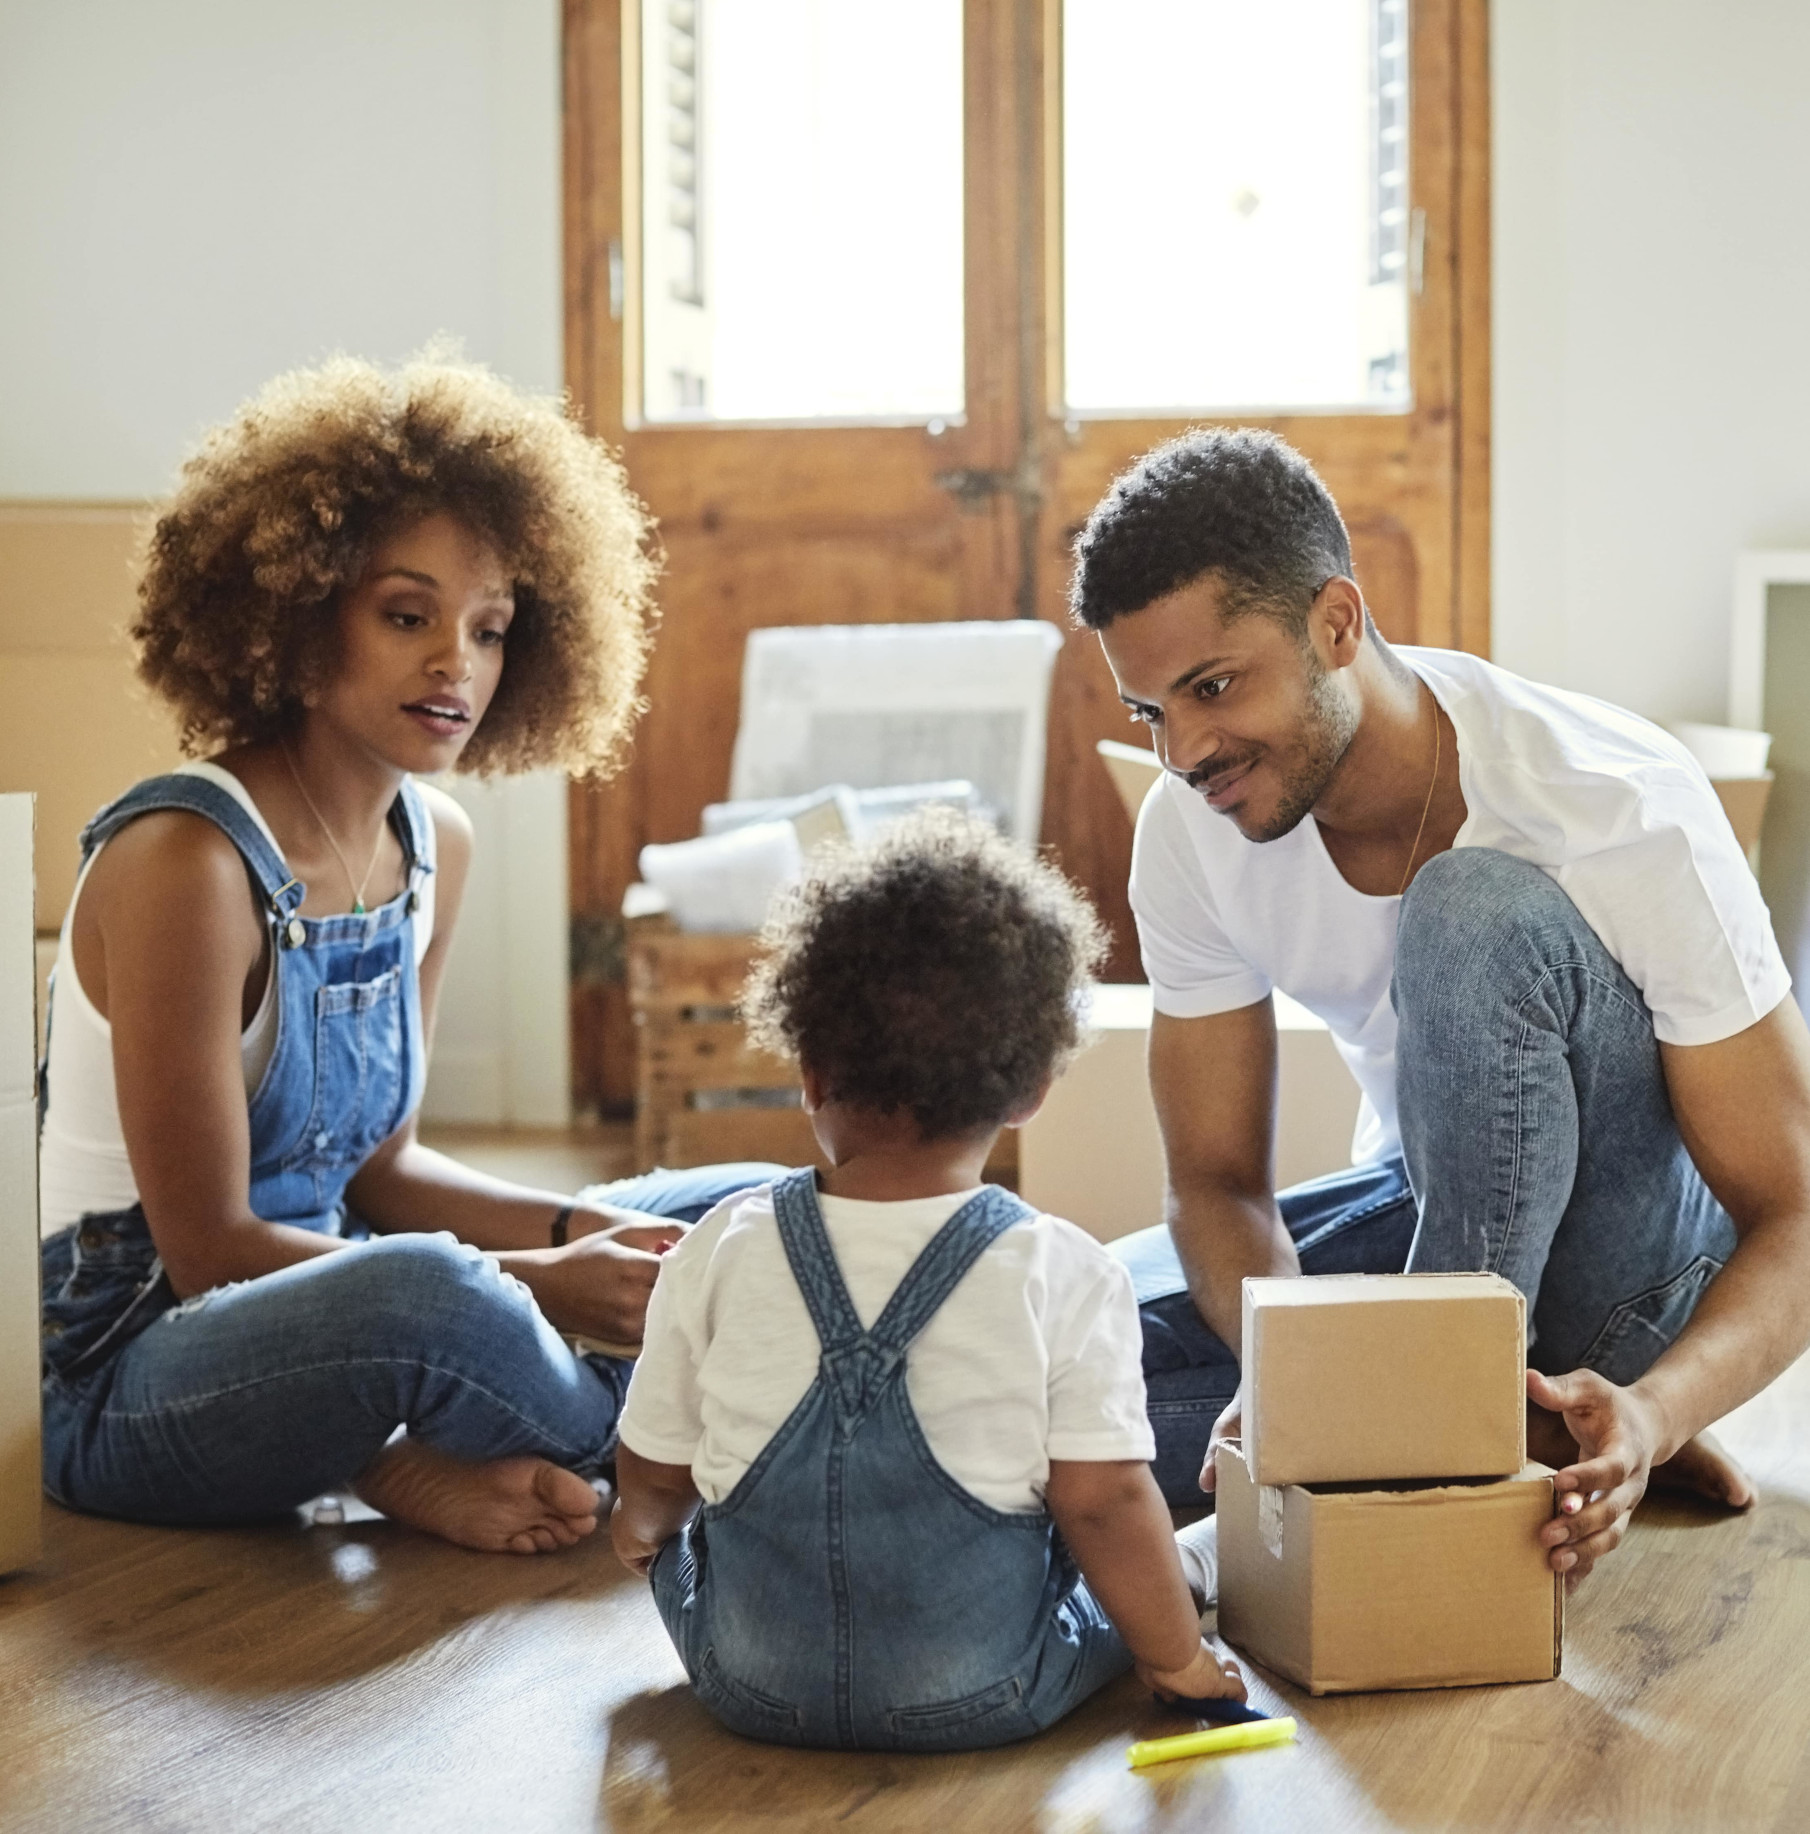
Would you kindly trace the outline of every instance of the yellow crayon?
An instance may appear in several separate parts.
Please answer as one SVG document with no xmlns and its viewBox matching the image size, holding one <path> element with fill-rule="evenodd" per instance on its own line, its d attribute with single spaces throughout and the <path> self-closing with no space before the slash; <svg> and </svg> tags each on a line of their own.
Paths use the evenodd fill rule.
<svg viewBox="0 0 1810 1834">
<path fill-rule="evenodd" d="M 1224 1726 L 1171 1737 L 1135 1742 L 1128 1751 L 1129 1767 L 1136 1769 L 1174 1760 L 1261 1747 L 1291 1741 L 1296 1737 L 1297 1723 L 1291 1716 Z"/>
</svg>

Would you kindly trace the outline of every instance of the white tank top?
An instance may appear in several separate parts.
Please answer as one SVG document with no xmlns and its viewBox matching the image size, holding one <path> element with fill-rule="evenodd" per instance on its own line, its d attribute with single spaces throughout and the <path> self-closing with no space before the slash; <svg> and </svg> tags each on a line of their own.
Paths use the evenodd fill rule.
<svg viewBox="0 0 1810 1834">
<path fill-rule="evenodd" d="M 73 916 L 87 878 L 101 847 L 84 864 L 61 929 L 56 963 L 49 1057 L 50 1100 L 40 1139 L 40 1230 L 46 1236 L 86 1215 L 130 1208 L 139 1197 L 120 1123 L 108 1021 L 95 1009 L 77 978 L 72 951 Z M 276 974 L 269 972 L 258 1010 L 240 1037 L 242 1071 L 248 1100 L 256 1093 L 275 1047 L 277 1025 Z M 191 761 L 175 773 L 200 776 L 231 794 L 253 819 L 281 858 L 274 834 L 239 778 L 211 762 Z M 431 942 L 435 910 L 435 881 L 431 871 L 422 878 L 415 930 L 417 967 Z M 431 817 L 426 824 L 427 865 L 434 865 L 435 833 Z"/>
</svg>

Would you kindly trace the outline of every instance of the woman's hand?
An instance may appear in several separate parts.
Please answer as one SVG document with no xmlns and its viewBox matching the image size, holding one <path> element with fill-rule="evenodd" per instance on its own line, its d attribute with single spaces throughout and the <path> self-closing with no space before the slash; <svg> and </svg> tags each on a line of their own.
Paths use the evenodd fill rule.
<svg viewBox="0 0 1810 1834">
<path fill-rule="evenodd" d="M 1136 1671 L 1141 1681 L 1164 1699 L 1230 1698 L 1242 1702 L 1247 1699 L 1246 1685 L 1237 1664 L 1218 1656 L 1203 1636 L 1194 1657 L 1188 1665 L 1178 1670 L 1160 1671 L 1141 1663 L 1136 1664 Z"/>
<path fill-rule="evenodd" d="M 528 1285 L 545 1317 L 562 1333 L 598 1339 L 611 1344 L 638 1345 L 642 1340 L 647 1308 L 663 1254 L 687 1232 L 684 1223 L 648 1221 L 608 1226 L 581 1235 L 562 1248 L 507 1252 L 497 1256 L 502 1267 Z"/>
<path fill-rule="evenodd" d="M 657 1231 L 675 1227 L 671 1219 L 644 1212 L 604 1203 L 591 1204 L 575 1204 L 568 1226 L 568 1241 L 576 1241 L 582 1237 L 607 1233 L 620 1235 L 624 1231 Z M 677 1225 L 681 1233 L 690 1225 Z"/>
</svg>

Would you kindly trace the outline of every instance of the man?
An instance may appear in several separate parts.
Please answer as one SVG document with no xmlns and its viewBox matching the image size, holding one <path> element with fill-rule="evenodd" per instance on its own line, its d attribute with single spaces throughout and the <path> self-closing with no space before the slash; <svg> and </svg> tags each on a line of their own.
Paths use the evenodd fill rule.
<svg viewBox="0 0 1810 1834">
<path fill-rule="evenodd" d="M 1273 435 L 1196 431 L 1153 452 L 1113 485 L 1078 540 L 1073 609 L 1099 637 L 1127 708 L 1148 727 L 1165 770 L 1139 817 L 1130 891 L 1155 1006 L 1148 1065 L 1168 1162 L 1167 1224 L 1119 1244 L 1139 1285 L 1159 1479 L 1173 1504 L 1212 1487 L 1211 1445 L 1237 1431 L 1241 1280 L 1302 1272 L 1493 1270 L 1514 1281 L 1528 1299 L 1532 1452 L 1560 1469 L 1561 1513 L 1543 1532 L 1551 1566 L 1575 1585 L 1619 1540 L 1648 1481 L 1673 1482 L 1742 1508 L 1753 1487 L 1704 1429 L 1787 1367 L 1810 1339 L 1810 1042 L 1756 886 L 1703 772 L 1668 735 L 1606 703 L 1541 687 L 1455 651 L 1391 648 L 1368 617 L 1337 508 L 1309 464 Z M 1364 1093 L 1352 1169 L 1278 1195 L 1271 1188 L 1276 986 L 1324 1018 Z"/>
</svg>

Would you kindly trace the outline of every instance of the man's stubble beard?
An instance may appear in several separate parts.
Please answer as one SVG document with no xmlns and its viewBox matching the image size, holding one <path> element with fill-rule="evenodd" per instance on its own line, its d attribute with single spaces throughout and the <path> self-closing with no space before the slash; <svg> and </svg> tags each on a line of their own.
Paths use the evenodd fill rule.
<svg viewBox="0 0 1810 1834">
<path fill-rule="evenodd" d="M 1333 679 L 1310 648 L 1305 647 L 1308 711 L 1297 741 L 1298 760 L 1286 771 L 1276 809 L 1259 830 L 1241 828 L 1247 839 L 1265 844 L 1291 833 L 1318 803 L 1335 775 L 1359 725 L 1357 710 L 1346 703 Z"/>
</svg>

